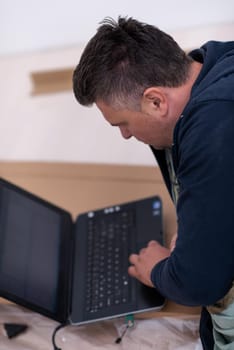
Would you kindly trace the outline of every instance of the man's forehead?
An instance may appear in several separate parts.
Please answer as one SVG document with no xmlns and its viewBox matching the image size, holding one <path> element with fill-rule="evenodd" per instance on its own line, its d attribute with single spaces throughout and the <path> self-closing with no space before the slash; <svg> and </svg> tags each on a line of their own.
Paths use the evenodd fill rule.
<svg viewBox="0 0 234 350">
<path fill-rule="evenodd" d="M 126 127 L 131 122 L 134 120 L 136 123 L 136 117 L 139 113 L 140 112 L 133 111 L 126 109 L 118 109 L 118 110 L 102 102 L 97 102 L 96 104 L 106 121 L 111 125 L 117 127 Z"/>
<path fill-rule="evenodd" d="M 102 101 L 97 101 L 96 104 L 98 108 L 102 113 L 104 117 L 110 121 L 110 122 L 113 121 L 113 124 L 116 118 L 118 119 L 124 112 L 124 110 L 118 110 L 109 105 Z M 126 110 L 125 111 L 126 113 Z"/>
<path fill-rule="evenodd" d="M 95 102 L 97 103 L 96 104 L 99 109 L 104 111 L 111 112 L 117 112 L 120 110 L 111 105 L 106 103 L 107 102 L 101 101 L 103 100 L 99 100 Z"/>
</svg>

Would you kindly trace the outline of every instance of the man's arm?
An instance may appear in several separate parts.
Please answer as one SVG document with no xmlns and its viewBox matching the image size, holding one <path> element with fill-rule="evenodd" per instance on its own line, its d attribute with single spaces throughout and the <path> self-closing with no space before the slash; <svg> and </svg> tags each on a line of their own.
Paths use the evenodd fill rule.
<svg viewBox="0 0 234 350">
<path fill-rule="evenodd" d="M 234 188 L 233 184 L 234 164 L 233 150 L 234 146 L 233 129 L 233 102 L 223 101 L 215 101 L 195 106 L 191 114 L 181 119 L 176 137 L 180 141 L 174 147 L 175 161 L 177 168 L 177 175 L 180 186 L 180 194 L 177 206 L 178 230 L 178 236 L 175 248 L 169 257 L 156 263 L 151 272 L 151 281 L 165 297 L 178 303 L 191 306 L 204 305 L 211 305 L 224 296 L 232 285 L 234 268 L 233 251 L 234 238 L 233 231 L 233 208 Z"/>
<path fill-rule="evenodd" d="M 234 263 L 233 256 L 234 237 L 233 232 L 234 221 L 233 216 L 233 208 L 234 188 L 233 184 L 234 164 L 233 151 L 234 147 L 233 128 L 233 102 L 223 101 L 222 103 L 215 101 L 195 108 L 189 117 L 181 119 L 178 137 L 180 137 L 179 148 L 174 150 L 175 154 L 180 157 L 177 169 L 177 174 L 180 187 L 180 194 L 177 207 L 178 227 L 178 236 L 175 248 L 171 253 L 164 251 L 160 245 L 151 246 L 140 252 L 140 254 L 131 256 L 130 261 L 134 266 L 129 268 L 129 273 L 148 285 L 153 285 L 167 298 L 181 304 L 190 306 L 211 305 L 224 296 L 231 287 L 233 280 Z"/>
</svg>

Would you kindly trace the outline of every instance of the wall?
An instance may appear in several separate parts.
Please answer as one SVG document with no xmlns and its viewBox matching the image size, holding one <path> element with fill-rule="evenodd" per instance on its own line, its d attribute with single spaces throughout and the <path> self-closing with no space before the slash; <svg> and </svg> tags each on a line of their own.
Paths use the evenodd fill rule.
<svg viewBox="0 0 234 350">
<path fill-rule="evenodd" d="M 30 71 L 67 66 L 75 66 L 80 54 L 80 48 L 65 50 L 29 55 L 21 55 L 16 58 L 1 59 L 0 70 L 1 79 L 0 84 L 1 131 L 0 146 L 0 160 L 21 160 L 72 161 L 108 163 L 139 163 L 138 157 L 146 162 L 150 162 L 151 154 L 146 147 L 133 140 L 129 142 L 124 141 L 119 135 L 119 130 L 111 127 L 103 120 L 95 107 L 89 108 L 81 107 L 75 100 L 71 91 L 62 93 L 35 96 L 31 96 L 32 86 L 30 79 Z"/>
<path fill-rule="evenodd" d="M 35 160 L 110 163 L 136 164 L 153 165 L 155 161 L 148 147 L 132 139 L 127 141 L 120 137 L 118 129 L 109 126 L 103 119 L 95 107 L 87 108 L 79 106 L 75 100 L 71 91 L 47 95 L 31 96 L 32 84 L 30 78 L 30 73 L 36 71 L 67 67 L 74 67 L 78 62 L 83 45 L 77 45 L 69 48 L 38 51 L 38 52 L 4 56 L 0 57 L 0 104 L 1 126 L 0 149 L 0 160 Z M 234 24 L 227 24 L 208 26 L 186 30 L 178 30 L 171 33 L 186 50 L 201 44 L 208 39 L 233 40 Z"/>
<path fill-rule="evenodd" d="M 125 16 L 131 16 L 137 18 L 142 21 L 156 25 L 166 31 L 182 29 L 186 31 L 191 28 L 201 28 L 207 25 L 215 25 L 234 21 L 234 0 L 198 0 L 194 1 L 182 0 L 148 0 L 145 2 L 133 0 L 120 0 L 116 1 L 102 0 L 94 1 L 72 0 L 42 0 L 38 1 L 26 0 L 0 0 L 0 54 L 26 52 L 62 47 L 73 46 L 79 43 L 86 42 L 93 34 L 96 30 L 98 24 L 104 17 L 109 16 L 116 18 L 120 15 Z"/>
</svg>

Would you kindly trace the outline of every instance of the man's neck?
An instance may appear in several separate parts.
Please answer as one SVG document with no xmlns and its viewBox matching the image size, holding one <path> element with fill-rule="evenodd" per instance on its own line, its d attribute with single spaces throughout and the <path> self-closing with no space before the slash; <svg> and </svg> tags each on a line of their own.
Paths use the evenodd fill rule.
<svg viewBox="0 0 234 350">
<path fill-rule="evenodd" d="M 182 85 L 178 87 L 174 88 L 165 88 L 165 92 L 167 95 L 170 102 L 170 109 L 169 113 L 172 115 L 172 119 L 174 119 L 175 124 L 180 117 L 191 96 L 191 91 L 194 84 L 201 70 L 202 66 L 203 65 L 197 62 L 194 62 L 191 64 L 189 76 L 186 82 Z"/>
</svg>

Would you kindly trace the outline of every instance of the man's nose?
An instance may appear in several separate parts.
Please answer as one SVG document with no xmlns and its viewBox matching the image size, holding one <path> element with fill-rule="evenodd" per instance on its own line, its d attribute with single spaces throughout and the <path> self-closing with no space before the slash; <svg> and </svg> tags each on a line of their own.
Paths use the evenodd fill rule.
<svg viewBox="0 0 234 350">
<path fill-rule="evenodd" d="M 123 138 L 127 139 L 131 138 L 132 134 L 130 132 L 127 127 L 120 126 L 119 128 L 121 133 L 123 137 Z"/>
</svg>

